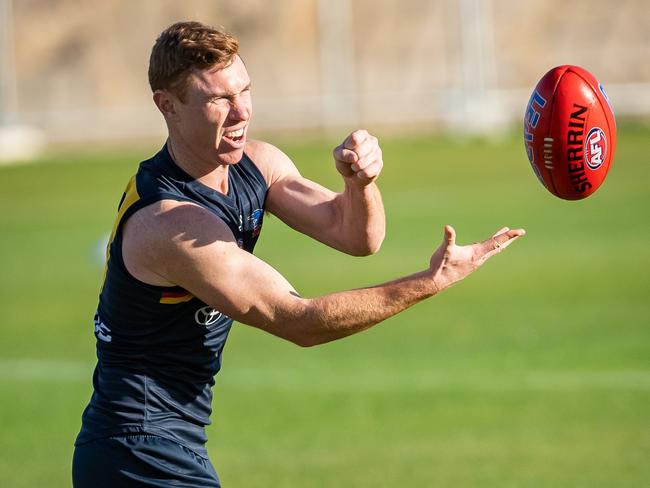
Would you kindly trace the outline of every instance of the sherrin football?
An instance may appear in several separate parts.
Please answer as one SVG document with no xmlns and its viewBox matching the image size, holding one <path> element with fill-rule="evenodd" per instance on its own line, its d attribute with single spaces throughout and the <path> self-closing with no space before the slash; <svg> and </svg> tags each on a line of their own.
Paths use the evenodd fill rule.
<svg viewBox="0 0 650 488">
<path fill-rule="evenodd" d="M 563 199 L 574 200 L 586 198 L 597 190 L 605 179 L 613 159 L 616 140 L 616 128 L 614 115 L 607 96 L 602 86 L 593 75 L 583 68 L 571 65 L 563 65 L 552 69 L 542 77 L 533 92 L 527 106 L 524 118 L 524 139 L 528 158 L 535 173 L 544 186 L 553 194 Z"/>
</svg>

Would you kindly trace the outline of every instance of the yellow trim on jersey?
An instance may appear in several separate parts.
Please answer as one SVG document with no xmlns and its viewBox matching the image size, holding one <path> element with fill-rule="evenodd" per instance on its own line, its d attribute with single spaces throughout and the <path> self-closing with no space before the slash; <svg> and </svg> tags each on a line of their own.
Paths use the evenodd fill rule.
<svg viewBox="0 0 650 488">
<path fill-rule="evenodd" d="M 195 297 L 189 292 L 181 295 L 171 296 L 167 296 L 163 293 L 159 303 L 164 304 L 177 304 L 189 301 Z"/>
<path fill-rule="evenodd" d="M 118 210 L 118 214 L 116 218 L 106 250 L 106 257 L 108 261 L 110 247 L 115 237 L 119 225 L 124 215 L 129 208 L 141 198 L 137 191 L 136 176 L 133 176 L 129 181 L 125 189 L 123 199 Z"/>
<path fill-rule="evenodd" d="M 118 213 L 105 251 L 106 257 L 106 264 L 104 270 L 104 275 L 102 281 L 105 282 L 107 271 L 108 262 L 110 255 L 110 248 L 114 240 L 119 225 L 124 215 L 128 209 L 141 198 L 137 191 L 136 176 L 134 175 L 129 181 L 124 191 L 121 203 L 118 209 Z"/>
</svg>

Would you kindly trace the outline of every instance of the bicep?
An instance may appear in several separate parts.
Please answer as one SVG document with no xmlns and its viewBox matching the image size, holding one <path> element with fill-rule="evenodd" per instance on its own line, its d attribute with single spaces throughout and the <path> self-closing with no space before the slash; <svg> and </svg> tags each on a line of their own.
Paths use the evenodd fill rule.
<svg viewBox="0 0 650 488">
<path fill-rule="evenodd" d="M 249 148 L 252 157 L 264 175 L 269 187 L 266 202 L 266 209 L 285 223 L 296 230 L 324 243 L 336 247 L 336 224 L 339 210 L 337 204 L 338 194 L 302 176 L 291 159 L 276 147 L 260 141 L 251 141 Z"/>
<path fill-rule="evenodd" d="M 184 249 L 177 250 L 173 261 L 168 267 L 166 276 L 185 289 L 189 291 L 203 301 L 236 320 L 262 328 L 277 319 L 275 312 L 279 309 L 289 309 L 298 295 L 285 278 L 268 264 L 245 251 L 240 250 L 235 244 L 213 243 L 200 248 Z"/>
<path fill-rule="evenodd" d="M 291 340 L 290 332 L 283 329 L 282 324 L 289 317 L 300 312 L 303 302 L 289 282 L 271 266 L 260 259 L 238 247 L 231 232 L 222 220 L 202 208 L 183 208 L 187 215 L 176 217 L 182 226 L 170 224 L 183 231 L 164 229 L 158 233 L 152 265 L 156 268 L 156 272 L 171 282 L 185 289 L 204 302 L 237 321 L 263 329 L 278 336 Z"/>
<path fill-rule="evenodd" d="M 297 174 L 293 174 L 274 183 L 269 189 L 267 200 L 267 209 L 294 229 L 326 244 L 331 244 L 329 236 L 337 220 L 337 207 L 336 202 L 337 194 L 326 188 Z"/>
</svg>

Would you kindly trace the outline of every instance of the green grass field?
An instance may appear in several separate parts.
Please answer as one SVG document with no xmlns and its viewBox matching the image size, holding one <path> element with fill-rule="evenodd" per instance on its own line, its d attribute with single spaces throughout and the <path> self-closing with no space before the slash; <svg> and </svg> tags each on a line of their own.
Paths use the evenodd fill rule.
<svg viewBox="0 0 650 488">
<path fill-rule="evenodd" d="M 383 140 L 386 167 L 379 181 L 387 208 L 388 232 L 381 252 L 367 259 L 344 256 L 291 231 L 274 218 L 267 219 L 256 253 L 281 271 L 304 296 L 373 284 L 422 269 L 441 240 L 443 224 L 454 224 L 462 244 L 486 238 L 501 225 L 526 227 L 528 235 L 458 286 L 362 334 L 317 348 L 302 349 L 240 324 L 233 328 L 215 390 L 213 424 L 209 428 L 209 452 L 225 487 L 642 487 L 650 481 L 650 168 L 650 131 L 632 127 L 620 130 L 616 159 L 605 186 L 586 201 L 564 202 L 543 190 L 529 168 L 519 135 L 494 142 L 428 137 Z M 94 353 L 92 322 L 101 275 L 98 245 L 111 227 L 120 193 L 138 163 L 156 149 L 109 154 L 48 157 L 38 164 L 0 168 L 0 484 L 4 487 L 68 487 L 73 442 L 90 392 Z M 330 161 L 331 142 L 278 144 L 295 159 L 304 174 L 337 189 L 341 185 Z"/>
</svg>

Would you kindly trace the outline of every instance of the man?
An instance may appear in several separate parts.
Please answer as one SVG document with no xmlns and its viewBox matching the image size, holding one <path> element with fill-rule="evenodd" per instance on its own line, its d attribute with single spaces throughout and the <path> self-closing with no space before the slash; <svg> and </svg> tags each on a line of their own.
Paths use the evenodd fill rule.
<svg viewBox="0 0 650 488">
<path fill-rule="evenodd" d="M 159 154 L 141 164 L 122 197 L 107 253 L 107 268 L 95 322 L 98 361 L 93 378 L 94 393 L 84 413 L 73 462 L 73 482 L 76 487 L 177 486 L 219 486 L 219 480 L 207 457 L 205 427 L 209 423 L 212 378 L 220 370 L 222 350 L 233 320 L 259 328 L 302 346 L 314 346 L 362 331 L 461 280 L 525 232 L 503 228 L 485 242 L 457 247 L 454 229 L 446 225 L 443 243 L 434 253 L 427 269 L 382 285 L 303 299 L 279 272 L 252 255 L 262 224 L 264 212 L 271 212 L 293 228 L 345 253 L 368 256 L 379 249 L 385 233 L 383 205 L 375 181 L 382 169 L 382 154 L 376 138 L 361 130 L 353 132 L 333 152 L 336 168 L 344 180 L 345 190 L 338 195 L 302 177 L 290 159 L 274 146 L 246 138 L 252 112 L 250 80 L 234 38 L 196 22 L 174 23 L 159 36 L 151 54 L 149 76 L 154 101 L 166 121 L 170 136 Z"/>
</svg>

